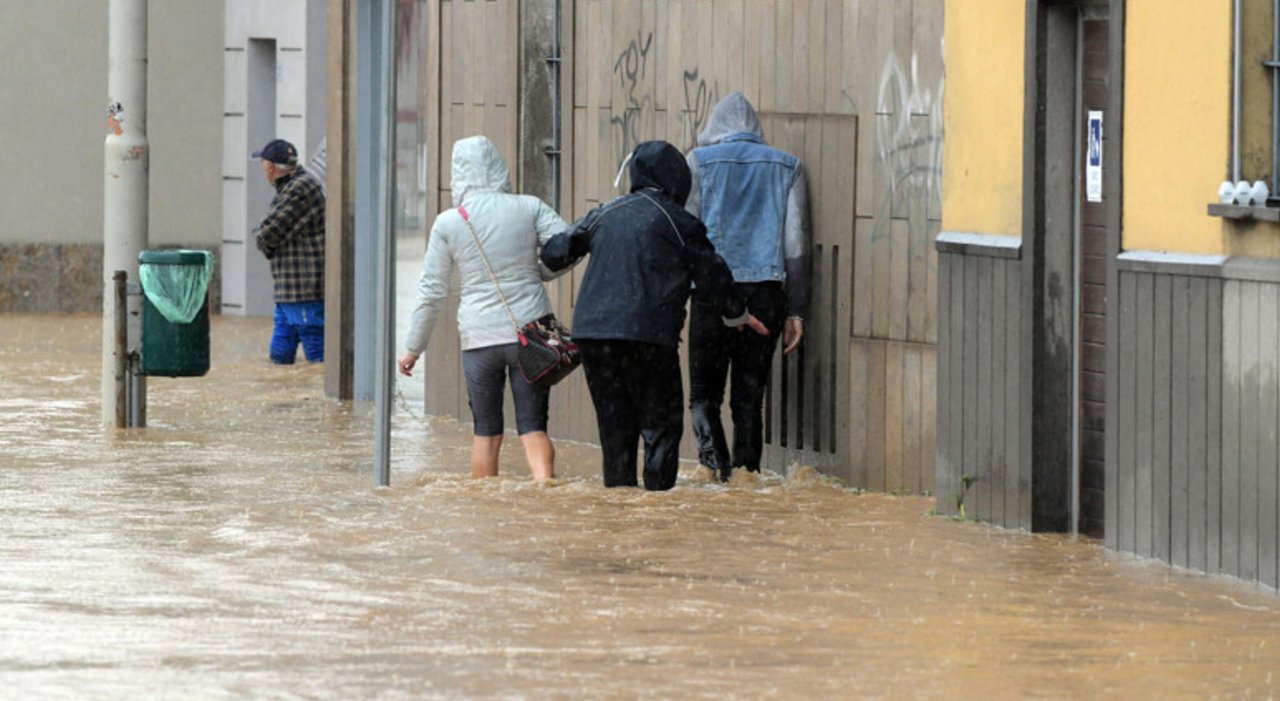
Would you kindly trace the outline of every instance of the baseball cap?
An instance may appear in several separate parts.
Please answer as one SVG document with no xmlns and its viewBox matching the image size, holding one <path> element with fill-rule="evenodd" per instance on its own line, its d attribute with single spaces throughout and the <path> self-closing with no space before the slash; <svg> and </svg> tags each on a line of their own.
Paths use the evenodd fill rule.
<svg viewBox="0 0 1280 701">
<path fill-rule="evenodd" d="M 282 139 L 275 139 L 266 144 L 262 149 L 251 154 L 251 158 L 257 159 L 261 158 L 276 164 L 287 165 L 296 165 L 298 161 L 297 149 L 290 143 Z"/>
</svg>

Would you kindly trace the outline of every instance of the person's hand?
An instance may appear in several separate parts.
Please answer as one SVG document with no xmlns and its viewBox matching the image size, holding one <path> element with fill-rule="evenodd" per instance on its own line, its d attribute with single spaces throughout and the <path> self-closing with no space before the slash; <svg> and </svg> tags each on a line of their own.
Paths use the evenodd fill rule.
<svg viewBox="0 0 1280 701">
<path fill-rule="evenodd" d="M 406 352 L 401 356 L 397 362 L 398 369 L 401 374 L 410 377 L 412 376 L 412 371 L 419 356 L 411 352 Z"/>
<path fill-rule="evenodd" d="M 786 319 L 783 340 L 784 347 L 783 354 L 789 354 L 798 347 L 804 335 L 803 323 L 803 319 L 796 317 Z"/>
<path fill-rule="evenodd" d="M 744 327 L 749 327 L 755 332 L 760 335 L 766 336 L 770 335 L 768 328 L 757 318 L 753 315 L 749 314 L 744 324 L 738 326 L 737 330 L 742 331 Z"/>
</svg>

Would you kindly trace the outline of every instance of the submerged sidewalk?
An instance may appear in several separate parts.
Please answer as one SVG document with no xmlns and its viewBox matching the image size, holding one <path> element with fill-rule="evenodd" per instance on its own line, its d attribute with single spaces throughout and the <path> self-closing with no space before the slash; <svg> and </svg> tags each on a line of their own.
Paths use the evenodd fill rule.
<svg viewBox="0 0 1280 701">
<path fill-rule="evenodd" d="M 368 406 L 325 399 L 320 366 L 273 367 L 264 359 L 270 321 L 214 317 L 212 371 L 204 378 L 150 380 L 148 429 L 119 432 L 99 427 L 100 320 L 93 316 L 0 318 L 0 683 L 11 698 L 770 699 L 1274 698 L 1280 688 L 1280 596 L 1233 580 L 1214 579 L 1108 553 L 1095 542 L 1009 532 L 928 516 L 932 500 L 854 494 L 808 472 L 720 486 L 689 470 L 669 494 L 600 488 L 597 453 L 590 447 L 559 444 L 561 480 L 541 486 L 528 481 L 518 450 L 505 452 L 501 479 L 467 479 L 470 431 L 449 420 L 424 417 L 412 400 L 400 404 L 394 419 L 392 488 L 372 489 L 372 412 Z"/>
</svg>

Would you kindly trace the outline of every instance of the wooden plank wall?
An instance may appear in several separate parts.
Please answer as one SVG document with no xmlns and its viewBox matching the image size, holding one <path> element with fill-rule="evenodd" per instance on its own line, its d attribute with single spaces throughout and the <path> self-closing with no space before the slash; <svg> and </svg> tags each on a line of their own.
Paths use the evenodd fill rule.
<svg viewBox="0 0 1280 701">
<path fill-rule="evenodd" d="M 1109 466 L 1106 492 L 1108 545 L 1116 549 L 1211 573 L 1221 572 L 1277 585 L 1277 476 L 1280 472 L 1280 415 L 1280 363 L 1274 353 L 1280 321 L 1280 302 L 1275 285 L 1198 276 L 1128 270 L 1119 275 L 1120 312 L 1118 353 L 1116 462 Z"/>
<path fill-rule="evenodd" d="M 1022 339 L 1021 259 L 972 253 L 939 253 L 939 276 L 944 304 L 938 309 L 938 347 L 937 406 L 936 487 L 938 512 L 953 516 L 963 516 L 1010 528 L 1031 529 L 1031 488 L 1029 468 L 1021 458 L 1022 394 L 1019 386 Z"/>
<path fill-rule="evenodd" d="M 482 133 L 493 141 L 512 170 L 512 179 L 518 179 L 518 30 L 518 0 L 440 0 L 438 12 L 428 11 L 428 31 L 437 32 L 426 44 L 439 49 L 439 82 L 422 79 L 427 101 L 439 109 L 428 112 L 427 131 L 435 164 L 430 173 L 427 212 L 439 212 L 452 206 L 450 186 L 452 144 L 459 139 Z M 471 417 L 463 378 L 456 319 L 458 285 L 455 274 L 450 294 L 430 340 L 426 356 L 436 359 L 431 363 L 424 363 L 425 411 L 430 414 L 449 414 L 469 423 Z"/>
<path fill-rule="evenodd" d="M 567 100 L 572 104 L 572 183 L 569 216 L 576 217 L 620 193 L 612 184 L 621 161 L 639 141 L 660 137 L 688 151 L 720 97 L 742 90 L 760 112 L 768 141 L 799 156 L 808 171 L 815 236 L 814 302 L 801 355 L 777 360 L 768 398 L 767 461 L 776 470 L 794 463 L 812 464 L 865 488 L 922 492 L 933 488 L 937 264 L 931 241 L 939 229 L 942 71 L 942 0 L 776 0 L 574 0 Z M 585 388 L 569 384 L 552 428 L 587 441 L 595 437 Z M 560 283 L 561 313 L 570 314 L 576 273 Z"/>
<path fill-rule="evenodd" d="M 814 465 L 864 488 L 913 491 L 932 490 L 934 481 L 937 260 L 931 242 L 940 228 L 943 67 L 942 40 L 943 0 L 573 0 L 564 2 L 563 64 L 564 144 L 562 213 L 571 220 L 621 193 L 612 184 L 620 163 L 640 140 L 663 139 L 690 150 L 718 100 L 741 90 L 758 109 L 769 141 L 798 155 L 807 169 L 815 245 L 815 291 L 802 353 L 777 363 L 769 396 L 767 464 L 777 470 L 796 462 Z M 447 145 L 460 136 L 484 131 L 514 164 L 516 128 L 515 0 L 443 0 L 439 5 L 440 88 L 435 136 L 441 157 L 431 177 L 437 185 L 438 206 L 449 206 Z M 550 430 L 557 435 L 594 442 L 596 424 L 584 380 L 579 375 L 556 389 Z M 453 360 L 443 359 L 428 378 L 428 411 L 467 416 Z M 559 314 L 569 319 L 581 271 L 573 271 L 550 286 Z M 453 330 L 433 337 L 432 343 L 457 344 Z M 685 457 L 694 455 L 692 440 L 685 440 Z M 441 387 L 441 400 L 431 399 L 432 387 Z"/>
</svg>

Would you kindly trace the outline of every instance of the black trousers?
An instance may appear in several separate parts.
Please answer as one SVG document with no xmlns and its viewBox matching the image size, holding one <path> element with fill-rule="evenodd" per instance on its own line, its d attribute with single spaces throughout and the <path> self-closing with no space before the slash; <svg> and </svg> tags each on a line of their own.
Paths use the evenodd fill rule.
<svg viewBox="0 0 1280 701">
<path fill-rule="evenodd" d="M 678 471 L 679 444 L 683 433 L 683 389 L 677 348 L 630 341 L 578 339 L 586 379 L 595 409 L 603 453 L 603 480 L 606 487 L 637 486 L 638 439 L 643 438 L 645 445 L 643 479 L 646 490 L 669 490 L 675 485 Z"/>
<path fill-rule="evenodd" d="M 698 444 L 700 462 L 715 471 L 722 480 L 727 479 L 733 467 L 745 467 L 751 471 L 759 471 L 763 444 L 763 400 L 777 343 L 784 329 L 787 315 L 787 298 L 781 282 L 739 283 L 737 287 L 751 313 L 763 322 L 771 334 L 764 337 L 746 328 L 742 331 L 726 326 L 714 307 L 700 300 L 695 292 L 691 309 L 689 337 L 690 403 L 693 430 Z M 733 423 L 733 447 L 731 455 L 722 422 L 721 411 L 727 378 L 731 381 L 730 411 Z"/>
</svg>

